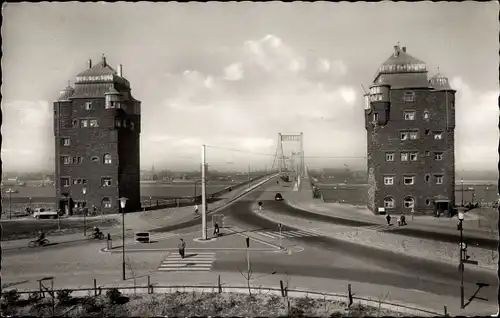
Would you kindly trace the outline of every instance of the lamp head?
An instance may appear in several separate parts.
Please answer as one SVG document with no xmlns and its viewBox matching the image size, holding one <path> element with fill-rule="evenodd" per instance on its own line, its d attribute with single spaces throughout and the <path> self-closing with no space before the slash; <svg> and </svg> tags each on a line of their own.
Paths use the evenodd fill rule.
<svg viewBox="0 0 500 318">
<path fill-rule="evenodd" d="M 118 200 L 120 200 L 120 205 L 122 209 L 125 208 L 127 200 L 128 200 L 128 198 L 122 197 Z"/>
</svg>

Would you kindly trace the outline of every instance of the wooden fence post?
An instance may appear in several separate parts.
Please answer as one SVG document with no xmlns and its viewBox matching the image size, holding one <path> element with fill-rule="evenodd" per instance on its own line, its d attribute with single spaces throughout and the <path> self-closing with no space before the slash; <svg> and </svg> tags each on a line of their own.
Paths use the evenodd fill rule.
<svg viewBox="0 0 500 318">
<path fill-rule="evenodd" d="M 95 278 L 93 279 L 94 285 L 94 295 L 97 296 L 97 283 Z"/>
<path fill-rule="evenodd" d="M 349 300 L 348 307 L 350 307 L 353 303 L 353 299 L 351 287 L 351 284 L 348 284 L 348 296 Z"/>
</svg>

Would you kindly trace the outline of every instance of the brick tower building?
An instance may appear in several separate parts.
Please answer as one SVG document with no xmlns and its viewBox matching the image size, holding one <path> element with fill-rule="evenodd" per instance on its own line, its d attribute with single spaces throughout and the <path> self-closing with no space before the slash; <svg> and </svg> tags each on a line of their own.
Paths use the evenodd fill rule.
<svg viewBox="0 0 500 318">
<path fill-rule="evenodd" d="M 68 214 L 80 214 L 85 207 L 100 214 L 117 213 L 119 208 L 118 198 L 123 197 L 128 198 L 125 211 L 136 211 L 140 209 L 140 160 L 141 102 L 133 98 L 128 80 L 123 77 L 121 64 L 118 68 L 118 72 L 108 65 L 103 55 L 101 62 L 93 66 L 90 59 L 87 69 L 77 75 L 74 88 L 69 86 L 61 91 L 59 98 L 54 104 L 54 115 L 56 194 L 57 206 Z"/>
<path fill-rule="evenodd" d="M 380 66 L 369 92 L 365 96 L 365 125 L 367 132 L 368 159 L 368 208 L 374 213 L 399 213 L 432 214 L 438 211 L 445 213 L 451 210 L 455 202 L 455 170 L 454 147 L 455 109 L 455 91 L 449 86 L 448 79 L 440 74 L 428 79 L 426 64 L 407 54 L 406 48 L 397 45 L 389 59 Z"/>
</svg>

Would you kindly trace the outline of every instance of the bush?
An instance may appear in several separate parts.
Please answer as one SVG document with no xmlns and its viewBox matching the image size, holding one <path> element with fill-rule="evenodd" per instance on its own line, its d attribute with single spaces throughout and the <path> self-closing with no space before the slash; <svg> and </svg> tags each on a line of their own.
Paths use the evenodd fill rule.
<svg viewBox="0 0 500 318">
<path fill-rule="evenodd" d="M 118 303 L 122 295 L 122 293 L 116 288 L 112 288 L 106 292 L 106 296 L 110 304 L 114 304 Z"/>
<path fill-rule="evenodd" d="M 30 293 L 28 297 L 28 300 L 32 302 L 36 302 L 40 300 L 42 298 L 40 293 L 35 291 L 35 292 Z"/>
<path fill-rule="evenodd" d="M 20 297 L 20 295 L 17 290 L 18 289 L 14 289 L 7 291 L 5 294 L 4 292 L 3 298 L 5 301 L 7 306 L 14 305 L 17 303 Z"/>
<path fill-rule="evenodd" d="M 57 291 L 56 296 L 60 304 L 68 304 L 71 300 L 72 299 L 71 296 L 72 291 L 68 289 L 62 289 L 64 290 Z"/>
</svg>

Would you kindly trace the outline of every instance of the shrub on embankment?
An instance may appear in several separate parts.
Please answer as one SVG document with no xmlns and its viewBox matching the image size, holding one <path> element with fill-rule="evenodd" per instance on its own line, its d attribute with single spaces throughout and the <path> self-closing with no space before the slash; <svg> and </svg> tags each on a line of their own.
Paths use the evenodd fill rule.
<svg viewBox="0 0 500 318">
<path fill-rule="evenodd" d="M 145 317 L 168 316 L 239 316 L 256 317 L 260 316 L 277 317 L 312 317 L 343 317 L 388 316 L 401 317 L 405 315 L 380 308 L 363 306 L 355 303 L 349 308 L 346 303 L 329 300 L 304 297 L 300 298 L 289 298 L 290 304 L 287 303 L 286 298 L 264 293 L 251 295 L 234 293 L 201 293 L 197 292 L 185 293 L 178 292 L 167 294 L 143 294 L 124 296 L 116 289 L 111 289 L 99 296 L 71 297 L 71 291 L 67 290 L 56 293 L 54 298 L 48 295 L 41 299 L 39 294 L 33 294 L 27 299 L 20 299 L 14 291 L 7 292 L 2 299 L 2 311 L 4 315 L 23 316 L 105 317 Z"/>
</svg>

